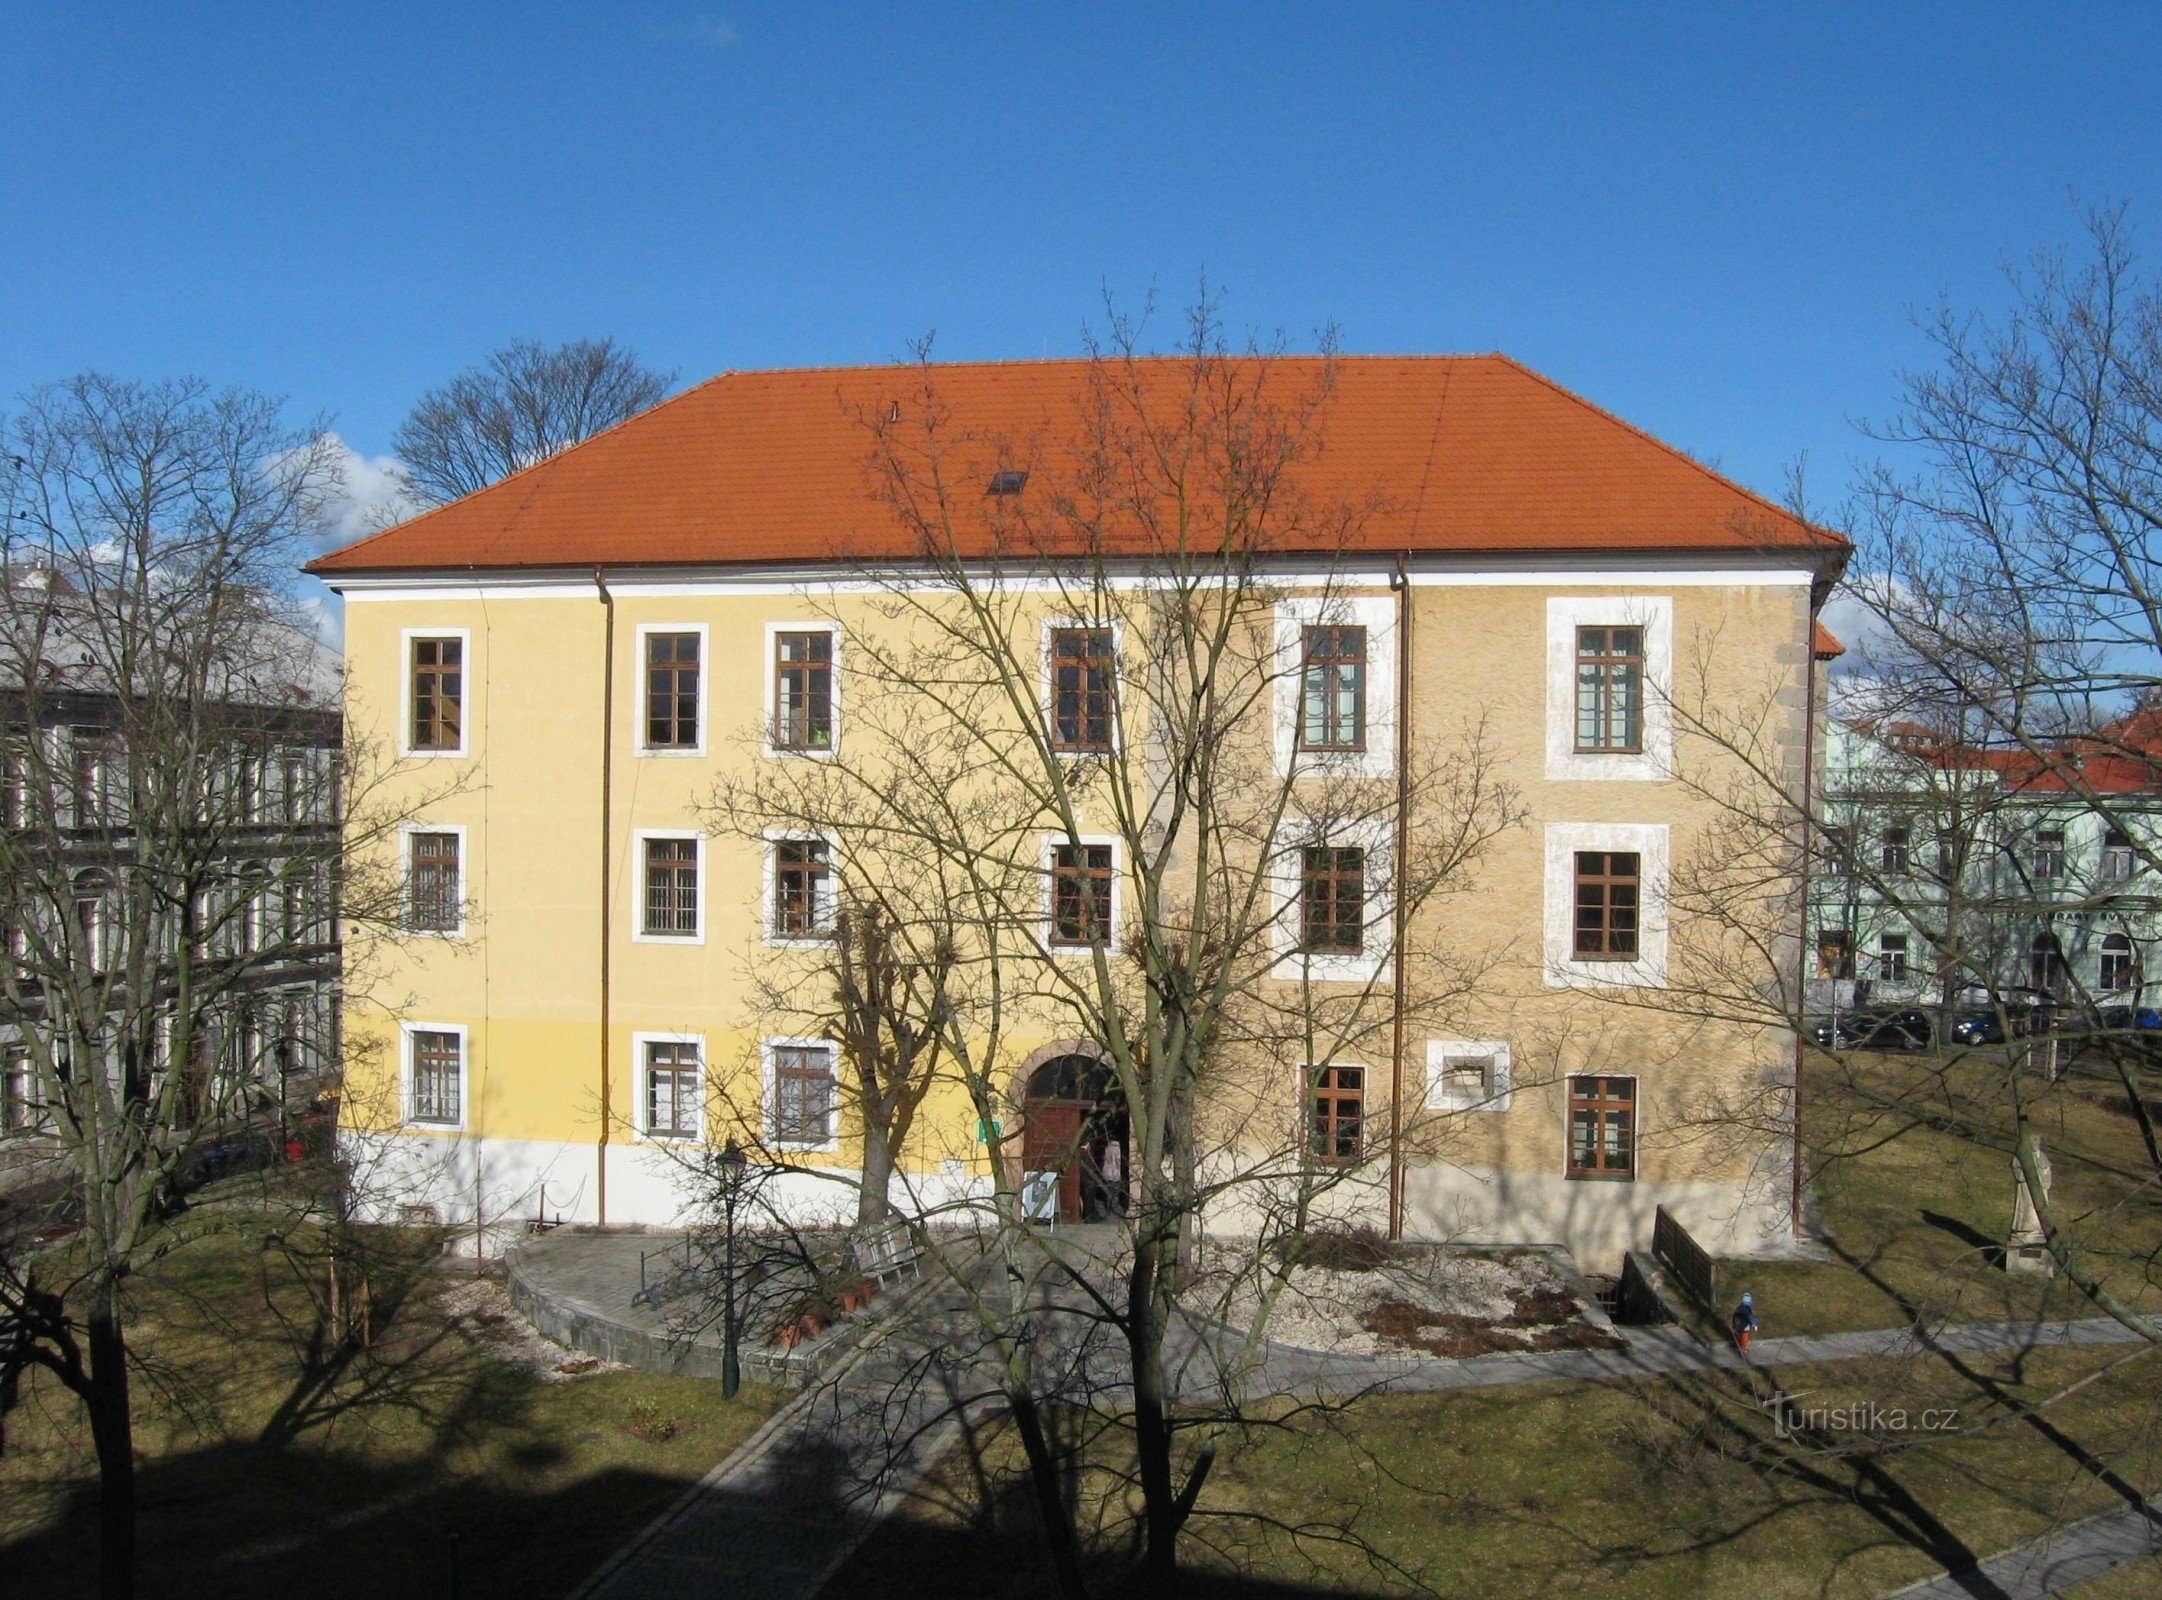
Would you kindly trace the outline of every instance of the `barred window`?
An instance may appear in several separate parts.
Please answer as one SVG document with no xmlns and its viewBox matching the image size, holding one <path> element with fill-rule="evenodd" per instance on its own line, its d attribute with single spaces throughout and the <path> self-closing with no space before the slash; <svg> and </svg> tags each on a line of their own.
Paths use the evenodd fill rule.
<svg viewBox="0 0 2162 1600">
<path fill-rule="evenodd" d="M 775 637 L 773 747 L 780 750 L 820 752 L 831 748 L 833 740 L 833 633 L 829 630 L 778 633 Z"/>
<path fill-rule="evenodd" d="M 1586 1076 L 1569 1078 L 1569 1120 L 1568 1177 L 1633 1178 L 1636 1137 L 1635 1114 L 1635 1080 L 1626 1077 Z"/>
<path fill-rule="evenodd" d="M 1576 852 L 1574 952 L 1578 960 L 1635 960 L 1638 955 L 1641 861 L 1637 852 Z"/>
<path fill-rule="evenodd" d="M 1303 633 L 1299 731 L 1299 747 L 1307 751 L 1356 752 L 1366 749 L 1366 682 L 1368 663 L 1367 629 L 1354 626 L 1308 626 Z"/>
<path fill-rule="evenodd" d="M 651 749 L 694 749 L 699 741 L 698 712 L 700 661 L 700 635 L 695 632 L 649 634 L 646 639 L 646 744 Z"/>
<path fill-rule="evenodd" d="M 773 930 L 777 937 L 814 938 L 828 934 L 831 924 L 829 896 L 830 871 L 828 842 L 823 839 L 784 839 L 775 843 Z"/>
<path fill-rule="evenodd" d="M 1112 848 L 1106 845 L 1058 845 L 1053 850 L 1051 944 L 1059 946 L 1109 945 L 1111 938 Z"/>
<path fill-rule="evenodd" d="M 410 1035 L 412 1058 L 409 1120 L 418 1123 L 456 1124 L 460 1120 L 462 1096 L 462 1039 L 455 1032 L 415 1031 Z"/>
<path fill-rule="evenodd" d="M 411 932 L 455 932 L 460 924 L 462 903 L 459 836 L 449 832 L 415 832 L 409 835 L 407 926 Z M 294 885 L 288 884 L 288 920 L 292 921 Z"/>
<path fill-rule="evenodd" d="M 1299 949 L 1315 953 L 1359 953 L 1364 944 L 1366 851 L 1355 847 L 1322 846 L 1305 848 L 1303 855 Z"/>
<path fill-rule="evenodd" d="M 779 1145 L 822 1146 L 832 1142 L 836 1092 L 833 1049 L 826 1045 L 773 1045 L 773 1100 L 771 1108 L 771 1136 Z"/>
<path fill-rule="evenodd" d="M 1309 1095 L 1308 1151 L 1315 1160 L 1336 1163 L 1355 1163 L 1363 1154 L 1364 1067 L 1342 1065 L 1308 1069 Z"/>
<path fill-rule="evenodd" d="M 654 1137 L 685 1138 L 697 1136 L 701 1091 L 701 1072 L 698 1046 L 695 1042 L 669 1041 L 649 1041 L 646 1045 L 646 1132 Z"/>
<path fill-rule="evenodd" d="M 1051 629 L 1052 748 L 1065 753 L 1105 752 L 1112 747 L 1116 670 L 1112 629 L 1067 627 Z"/>
<path fill-rule="evenodd" d="M 411 749 L 418 751 L 455 751 L 461 748 L 463 641 L 457 637 L 417 638 L 412 641 L 411 682 Z"/>
<path fill-rule="evenodd" d="M 653 838 L 645 841 L 644 907 L 643 932 L 650 936 L 675 937 L 694 936 L 699 932 L 698 851 L 696 838 Z"/>
<path fill-rule="evenodd" d="M 1644 660 L 1643 628 L 1602 626 L 1577 629 L 1576 690 L 1576 748 L 1581 753 L 1637 753 L 1642 751 Z"/>
</svg>

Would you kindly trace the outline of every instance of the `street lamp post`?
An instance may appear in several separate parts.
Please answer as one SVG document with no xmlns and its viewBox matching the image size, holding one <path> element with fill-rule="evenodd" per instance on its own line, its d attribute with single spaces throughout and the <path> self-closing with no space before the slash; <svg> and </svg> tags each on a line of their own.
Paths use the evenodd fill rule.
<svg viewBox="0 0 2162 1600">
<path fill-rule="evenodd" d="M 747 1170 L 746 1158 L 736 1140 L 731 1136 L 720 1156 L 724 1218 L 724 1344 L 722 1378 L 723 1399 L 734 1398 L 740 1386 L 740 1371 L 735 1296 L 735 1217 Z"/>
</svg>

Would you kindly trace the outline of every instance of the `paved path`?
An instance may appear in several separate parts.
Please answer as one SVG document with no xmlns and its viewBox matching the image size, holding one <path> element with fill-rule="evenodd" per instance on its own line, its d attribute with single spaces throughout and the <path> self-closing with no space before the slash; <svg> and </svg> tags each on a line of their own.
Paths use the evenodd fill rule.
<svg viewBox="0 0 2162 1600">
<path fill-rule="evenodd" d="M 1883 1600 L 2042 1600 L 2134 1560 L 2162 1557 L 2162 1504 L 2151 1500 L 2142 1508 L 2126 1506 L 2062 1527 L 1962 1574 L 1947 1574 L 1900 1590 Z"/>
</svg>

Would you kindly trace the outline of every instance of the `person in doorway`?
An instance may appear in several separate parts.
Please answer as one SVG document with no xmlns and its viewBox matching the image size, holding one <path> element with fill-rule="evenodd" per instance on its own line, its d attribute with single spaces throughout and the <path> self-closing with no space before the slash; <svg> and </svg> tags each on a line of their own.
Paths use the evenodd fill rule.
<svg viewBox="0 0 2162 1600">
<path fill-rule="evenodd" d="M 1746 1352 L 1759 1323 L 1753 1306 L 1753 1295 L 1745 1291 L 1730 1318 L 1733 1335 L 1737 1349 Z"/>
<path fill-rule="evenodd" d="M 1084 1142 L 1077 1153 L 1080 1170 L 1080 1190 L 1081 1220 L 1085 1223 L 1099 1221 L 1107 1208 L 1106 1187 L 1102 1163 L 1102 1141 Z"/>
<path fill-rule="evenodd" d="M 1106 1207 L 1111 1216 L 1120 1216 L 1124 1214 L 1126 1203 L 1122 1145 L 1115 1136 L 1105 1143 L 1101 1161 L 1101 1173 L 1104 1186 Z"/>
</svg>

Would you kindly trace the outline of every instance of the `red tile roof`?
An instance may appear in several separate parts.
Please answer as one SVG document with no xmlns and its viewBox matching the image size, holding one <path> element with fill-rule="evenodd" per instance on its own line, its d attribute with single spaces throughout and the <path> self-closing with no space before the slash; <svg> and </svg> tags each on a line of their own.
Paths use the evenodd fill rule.
<svg viewBox="0 0 2162 1600">
<path fill-rule="evenodd" d="M 1814 623 L 1813 654 L 1817 660 L 1830 660 L 1846 654 L 1846 648 L 1821 620 Z"/>
<path fill-rule="evenodd" d="M 893 366 L 725 373 L 571 449 L 475 494 L 317 559 L 308 570 L 324 574 L 823 561 L 856 557 L 904 558 L 917 549 L 871 492 L 869 419 L 920 415 L 921 376 L 915 367 Z M 1321 448 L 1297 468 L 1297 487 L 1313 506 L 1373 504 L 1350 546 L 1368 552 L 1750 552 L 1771 549 L 1832 566 L 1848 546 L 1504 356 L 1342 358 L 1324 416 Z M 992 441 L 1074 439 L 1092 368 L 1085 360 L 935 365 L 930 377 L 963 466 L 951 480 L 973 484 L 999 462 Z M 1306 392 L 1321 370 L 1321 358 L 1277 358 L 1266 380 L 1275 393 Z M 1186 368 L 1171 359 L 1142 363 L 1143 382 L 1171 397 Z"/>
</svg>

